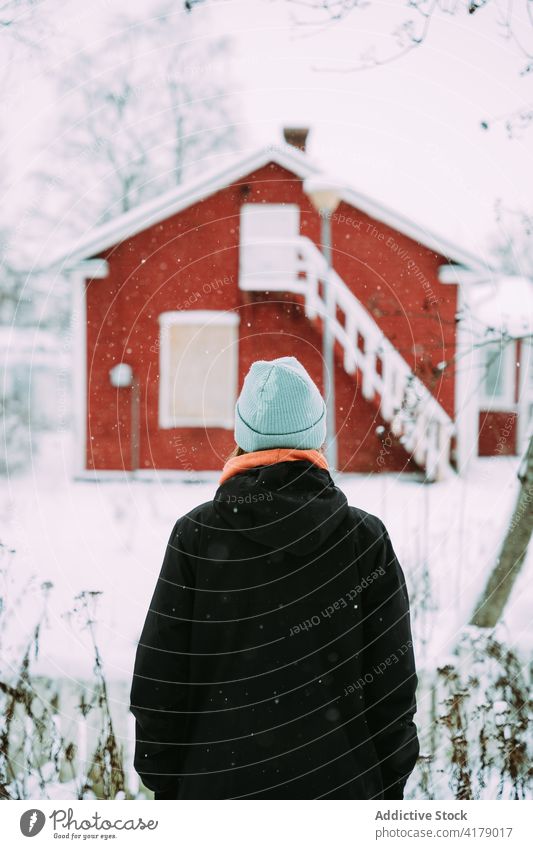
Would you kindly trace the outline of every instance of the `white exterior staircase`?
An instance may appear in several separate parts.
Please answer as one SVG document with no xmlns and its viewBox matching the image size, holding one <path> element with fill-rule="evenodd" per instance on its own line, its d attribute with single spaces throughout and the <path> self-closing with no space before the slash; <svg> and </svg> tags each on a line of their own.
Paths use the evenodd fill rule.
<svg viewBox="0 0 533 849">
<path fill-rule="evenodd" d="M 361 392 L 366 400 L 373 401 L 378 393 L 380 415 L 389 426 L 391 435 L 397 438 L 418 465 L 425 470 L 428 480 L 442 479 L 450 473 L 450 441 L 454 428 L 454 423 L 436 399 L 414 373 L 406 361 L 385 336 L 373 318 L 335 271 L 331 269 L 329 273 L 330 296 L 333 303 L 330 312 L 333 336 L 343 349 L 345 371 L 351 375 L 362 374 Z M 249 291 L 290 291 L 305 298 L 305 314 L 310 320 L 327 315 L 325 298 L 328 270 L 324 256 L 309 238 L 300 236 L 290 239 L 255 239 L 241 246 L 239 284 L 241 289 Z M 345 317 L 342 324 L 337 317 L 337 306 Z"/>
</svg>

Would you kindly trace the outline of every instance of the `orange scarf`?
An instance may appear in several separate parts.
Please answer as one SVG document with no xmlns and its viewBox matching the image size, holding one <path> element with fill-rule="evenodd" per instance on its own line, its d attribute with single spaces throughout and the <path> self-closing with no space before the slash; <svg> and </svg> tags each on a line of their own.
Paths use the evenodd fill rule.
<svg viewBox="0 0 533 849">
<path fill-rule="evenodd" d="M 247 469 L 265 465 L 270 465 L 287 461 L 307 460 L 311 462 L 315 465 L 323 469 L 328 470 L 328 465 L 326 459 L 320 452 L 315 449 L 296 449 L 276 448 L 256 451 L 248 453 L 231 458 L 225 463 L 219 483 L 221 484 L 231 477 Z"/>
</svg>

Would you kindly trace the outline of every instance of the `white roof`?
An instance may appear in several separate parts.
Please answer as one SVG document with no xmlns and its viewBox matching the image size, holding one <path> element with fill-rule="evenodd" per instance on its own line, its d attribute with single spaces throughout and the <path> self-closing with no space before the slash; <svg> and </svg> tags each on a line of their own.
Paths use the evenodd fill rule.
<svg viewBox="0 0 533 849">
<path fill-rule="evenodd" d="M 282 166 L 302 179 L 320 173 L 322 169 L 305 153 L 288 144 L 268 146 L 248 155 L 240 155 L 231 165 L 174 188 L 105 223 L 82 234 L 79 239 L 60 250 L 45 263 L 45 269 L 66 269 L 85 259 L 90 258 L 156 224 L 216 192 L 245 178 L 254 171 L 272 162 Z M 346 185 L 341 192 L 342 199 L 353 207 L 386 224 L 442 255 L 469 268 L 487 270 L 487 264 L 479 257 L 454 244 Z"/>
<path fill-rule="evenodd" d="M 488 282 L 482 282 L 469 289 L 468 302 L 472 315 L 479 324 L 482 333 L 493 328 L 497 333 L 504 333 L 517 338 L 533 333 L 533 281 L 525 277 L 513 276 L 502 276 Z"/>
</svg>

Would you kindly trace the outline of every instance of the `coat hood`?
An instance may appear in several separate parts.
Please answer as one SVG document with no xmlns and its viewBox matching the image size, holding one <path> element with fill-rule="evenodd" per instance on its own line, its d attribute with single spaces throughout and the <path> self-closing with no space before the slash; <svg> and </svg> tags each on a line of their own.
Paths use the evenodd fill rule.
<svg viewBox="0 0 533 849">
<path fill-rule="evenodd" d="M 348 509 L 346 496 L 334 483 L 328 471 L 307 460 L 294 460 L 246 469 L 225 480 L 219 487 L 214 497 L 214 508 L 225 523 L 254 542 L 275 550 L 285 549 L 294 554 L 304 556 L 323 545 L 344 519 Z"/>
</svg>

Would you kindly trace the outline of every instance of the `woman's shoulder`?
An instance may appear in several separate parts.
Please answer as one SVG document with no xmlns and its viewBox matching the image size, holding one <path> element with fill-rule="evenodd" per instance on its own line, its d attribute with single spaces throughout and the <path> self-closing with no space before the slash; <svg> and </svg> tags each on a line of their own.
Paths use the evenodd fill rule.
<svg viewBox="0 0 533 849">
<path fill-rule="evenodd" d="M 209 530 L 216 526 L 218 522 L 217 515 L 213 507 L 212 501 L 208 501 L 196 506 L 178 518 L 175 523 L 172 530 L 170 540 L 182 543 L 184 547 L 190 549 L 191 545 L 195 543 L 202 532 Z"/>
<path fill-rule="evenodd" d="M 349 516 L 349 520 L 353 529 L 361 534 L 375 538 L 381 538 L 387 536 L 387 531 L 383 522 L 379 517 L 360 508 L 348 506 Z"/>
</svg>

